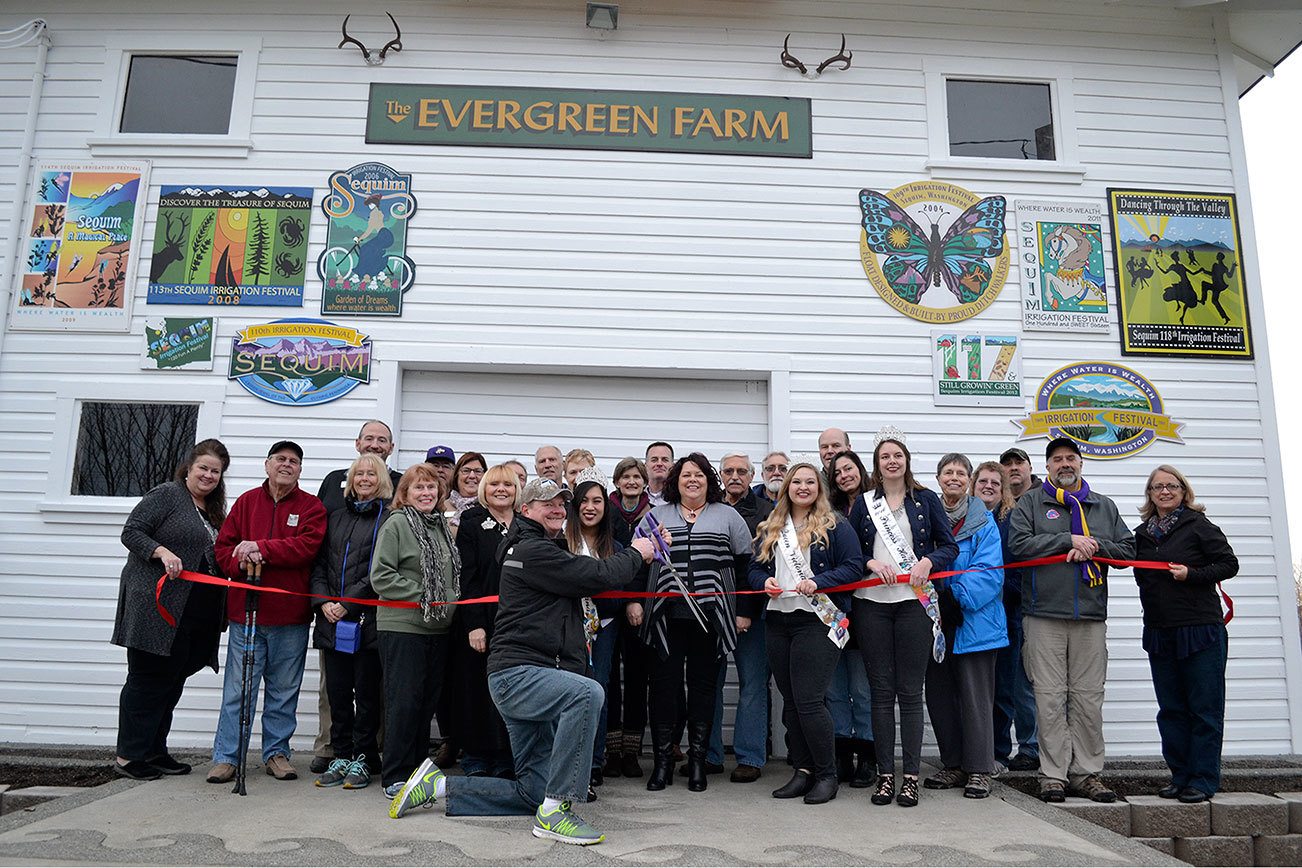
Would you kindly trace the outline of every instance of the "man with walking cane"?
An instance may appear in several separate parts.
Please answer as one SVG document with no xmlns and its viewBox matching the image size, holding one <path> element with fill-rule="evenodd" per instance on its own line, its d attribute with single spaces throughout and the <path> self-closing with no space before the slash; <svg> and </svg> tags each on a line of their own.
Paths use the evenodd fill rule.
<svg viewBox="0 0 1302 868">
<path fill-rule="evenodd" d="M 259 684 L 265 680 L 261 754 L 267 774 L 284 781 L 298 777 L 290 761 L 290 740 L 296 728 L 296 708 L 303 674 L 311 611 L 309 597 L 252 592 L 261 599 L 250 604 L 243 589 L 232 589 L 227 598 L 227 614 L 230 625 L 222 704 L 214 743 L 212 767 L 206 780 L 211 783 L 232 782 L 249 744 Z M 213 548 L 224 575 L 239 578 L 250 565 L 261 572 L 261 586 L 307 593 L 311 567 L 325 535 L 326 515 L 319 498 L 298 488 L 303 452 L 296 442 L 285 440 L 271 446 L 265 464 L 267 481 L 237 498 Z M 244 662 L 247 650 L 250 662 L 246 682 Z M 241 630 L 247 620 L 248 634 Z"/>
</svg>

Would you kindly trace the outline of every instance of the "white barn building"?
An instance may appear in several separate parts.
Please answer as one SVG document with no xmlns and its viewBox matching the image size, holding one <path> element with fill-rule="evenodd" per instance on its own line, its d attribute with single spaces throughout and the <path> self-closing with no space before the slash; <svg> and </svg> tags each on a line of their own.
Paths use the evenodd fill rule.
<svg viewBox="0 0 1302 868">
<path fill-rule="evenodd" d="M 758 463 L 769 447 L 814 453 L 821 428 L 845 427 L 863 452 L 886 422 L 906 430 L 920 480 L 951 449 L 984 461 L 1014 444 L 1041 379 L 1074 361 L 1131 365 L 1158 388 L 1184 442 L 1164 440 L 1121 460 L 1087 460 L 1086 476 L 1135 523 L 1146 474 L 1163 461 L 1183 468 L 1240 555 L 1228 672 L 1226 753 L 1302 753 L 1302 654 L 1294 602 L 1277 429 L 1237 98 L 1302 39 L 1296 2 L 1005 0 L 687 2 L 620 0 L 615 31 L 588 27 L 580 0 L 390 0 L 403 44 L 372 66 L 354 44 L 338 48 L 341 22 L 373 52 L 394 35 L 381 11 L 338 2 L 12 0 L 1 10 L 0 123 L 0 219 L 4 256 L 0 383 L 0 742 L 113 745 L 125 654 L 109 642 L 124 551 L 117 536 L 137 497 L 95 494 L 76 460 L 77 444 L 144 462 L 142 438 L 95 445 L 86 409 L 99 402 L 194 407 L 178 418 L 187 440 L 219 436 L 231 450 L 230 497 L 260 482 L 266 446 L 287 437 L 305 446 L 304 488 L 348 461 L 362 419 L 392 420 L 402 468 L 438 442 L 503 461 L 548 443 L 594 450 L 604 470 L 658 438 L 717 457 L 740 447 Z M 1108 187 L 1236 194 L 1254 358 L 1123 358 L 1111 258 L 1106 256 L 1109 321 L 1105 332 L 1024 331 L 1017 265 L 992 305 L 962 326 L 1021 334 L 1022 407 L 938 406 L 933 394 L 933 328 L 886 305 L 860 263 L 860 193 L 931 179 L 1008 200 L 1008 245 L 1013 245 L 1015 199 L 1106 202 Z M 406 225 L 406 254 L 417 266 L 399 317 L 321 314 L 323 283 L 309 263 L 301 307 L 206 306 L 150 302 L 148 284 L 164 186 L 311 187 L 305 261 L 313 264 L 328 246 L 323 202 L 331 173 L 374 160 L 409 175 L 418 207 Z M 759 98 L 792 106 L 789 150 L 799 150 L 799 107 L 808 105 L 810 153 L 781 153 L 779 133 L 742 120 L 722 133 L 757 148 L 749 155 L 670 141 L 642 148 L 614 97 L 584 104 L 587 141 L 530 130 L 498 145 L 366 141 L 370 85 L 402 84 L 499 100 L 481 107 L 485 129 L 520 88 Z M 120 325 L 31 323 L 19 297 L 37 164 L 137 163 L 150 162 L 134 275 Z M 293 407 L 261 400 L 226 375 L 237 331 L 292 316 L 329 319 L 373 338 L 370 379 L 335 402 Z M 1126 572 L 1112 576 L 1105 734 L 1110 755 L 1159 753 L 1137 593 Z M 963 122 L 1004 104 L 983 87 L 1003 83 L 1039 87 L 1050 119 L 999 156 L 965 152 Z M 141 358 L 147 319 L 217 316 L 213 370 L 147 370 Z M 175 717 L 173 746 L 210 746 L 221 684 L 209 671 L 194 678 Z M 316 677 L 308 673 L 300 705 L 299 746 L 316 733 Z M 170 72 L 176 59 L 223 69 L 224 90 Z M 811 75 L 844 36 L 854 61 Z M 786 35 L 810 76 L 778 62 Z M 448 107 L 430 99 L 424 120 L 449 126 Z M 203 124 L 228 108 L 229 123 L 213 132 Z M 1021 442 L 1038 465 L 1044 439 Z M 978 82 L 970 102 L 952 83 Z"/>
</svg>

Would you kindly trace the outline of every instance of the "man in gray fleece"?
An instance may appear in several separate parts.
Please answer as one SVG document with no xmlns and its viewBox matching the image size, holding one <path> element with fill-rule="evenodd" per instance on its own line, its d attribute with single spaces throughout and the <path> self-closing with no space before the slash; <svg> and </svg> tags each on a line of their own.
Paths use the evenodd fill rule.
<svg viewBox="0 0 1302 868">
<path fill-rule="evenodd" d="M 1047 479 L 1041 486 L 1030 488 L 1020 497 L 1010 519 L 1009 548 L 1018 561 L 1066 554 L 1066 561 L 1027 569 L 1023 573 L 1023 661 L 1035 693 L 1041 766 L 1040 798 L 1047 802 L 1063 802 L 1067 789 L 1098 802 L 1115 802 L 1116 794 L 1100 778 L 1104 763 L 1102 712 L 1106 666 L 1107 566 L 1093 560 L 1096 556 L 1122 560 L 1134 559 L 1135 541 L 1112 500 L 1090 489 L 1082 474 L 1082 458 L 1075 440 L 1063 436 L 1050 441 L 1046 450 Z"/>
</svg>

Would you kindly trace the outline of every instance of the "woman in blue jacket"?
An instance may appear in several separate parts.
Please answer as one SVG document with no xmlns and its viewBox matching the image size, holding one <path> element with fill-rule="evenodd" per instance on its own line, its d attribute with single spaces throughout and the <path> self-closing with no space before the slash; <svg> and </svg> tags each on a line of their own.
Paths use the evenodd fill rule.
<svg viewBox="0 0 1302 868">
<path fill-rule="evenodd" d="M 769 519 L 759 525 L 748 577 L 753 588 L 770 593 L 766 616 L 766 647 L 770 665 L 784 702 L 783 719 L 788 735 L 793 776 L 787 784 L 773 791 L 774 798 L 803 798 L 806 804 L 823 804 L 835 798 L 838 789 L 833 720 L 824 700 L 845 640 L 842 624 L 848 601 L 845 594 L 825 595 L 821 590 L 859 580 L 863 571 L 863 555 L 853 530 L 830 506 L 824 479 L 813 464 L 799 463 L 788 471 Z"/>
<path fill-rule="evenodd" d="M 980 799 L 989 796 L 995 764 L 993 745 L 993 708 L 998 652 L 1008 644 L 1007 623 L 1003 603 L 1002 541 L 997 522 L 979 498 L 968 494 L 972 467 L 965 455 L 950 452 L 938 464 L 937 475 L 943 505 L 960 552 L 950 568 L 961 574 L 936 581 L 942 597 L 942 624 L 947 642 L 947 654 L 942 662 L 931 661 L 926 678 L 926 703 L 941 755 L 942 771 L 923 782 L 928 789 L 946 789 L 964 786 L 964 797 Z"/>
<path fill-rule="evenodd" d="M 926 586 L 932 572 L 948 569 L 958 551 L 941 500 L 914 480 L 904 434 L 891 426 L 877 433 L 870 490 L 855 501 L 848 521 L 859 536 L 868 574 L 883 581 L 883 585 L 855 590 L 850 621 L 867 668 L 872 696 L 874 741 L 878 767 L 877 785 L 871 801 L 878 806 L 895 801 L 906 808 L 918 804 L 918 781 L 923 730 L 923 684 L 933 646 L 932 621 L 915 591 Z M 900 735 L 903 758 L 903 775 L 897 795 L 895 784 L 895 704 L 900 706 Z M 888 529 L 887 535 L 877 532 L 878 522 Z M 909 583 L 897 583 L 897 577 L 907 574 Z"/>
</svg>

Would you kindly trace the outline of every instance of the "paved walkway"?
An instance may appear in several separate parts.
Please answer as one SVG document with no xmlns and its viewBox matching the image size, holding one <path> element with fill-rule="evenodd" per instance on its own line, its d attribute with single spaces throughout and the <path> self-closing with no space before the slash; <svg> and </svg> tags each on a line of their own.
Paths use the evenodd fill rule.
<svg viewBox="0 0 1302 868">
<path fill-rule="evenodd" d="M 600 789 L 600 801 L 582 807 L 581 814 L 608 835 L 606 843 L 583 849 L 532 838 L 528 818 L 447 818 L 439 806 L 390 821 L 378 785 L 359 791 L 315 788 L 307 777 L 294 782 L 276 782 L 251 763 L 248 797 L 231 795 L 230 787 L 205 784 L 199 767 L 192 775 L 143 784 L 120 781 L 0 819 L 0 864 L 160 864 L 347 865 L 351 864 L 528 865 L 1075 865 L 1179 865 L 1156 851 L 1069 816 L 996 783 L 995 796 L 983 801 L 965 800 L 959 791 L 924 792 L 919 808 L 873 807 L 867 790 L 842 789 L 835 802 L 817 807 L 771 799 L 768 791 L 785 780 L 786 766 L 772 762 L 760 783 L 739 786 L 715 775 L 706 794 L 689 793 L 681 780 L 662 794 L 647 793 L 641 780 L 613 779 Z"/>
</svg>

